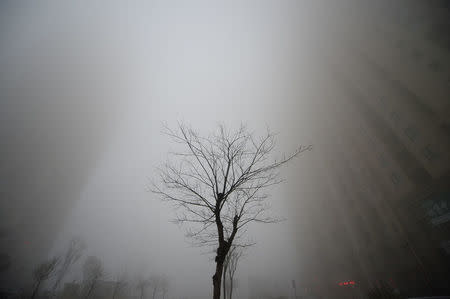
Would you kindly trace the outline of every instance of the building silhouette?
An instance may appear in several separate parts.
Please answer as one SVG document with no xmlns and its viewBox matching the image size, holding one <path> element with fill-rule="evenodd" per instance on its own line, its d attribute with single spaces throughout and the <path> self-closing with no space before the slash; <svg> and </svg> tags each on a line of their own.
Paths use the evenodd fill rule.
<svg viewBox="0 0 450 299">
<path fill-rule="evenodd" d="M 391 5 L 379 0 L 376 4 L 355 5 L 356 16 L 338 24 L 321 44 L 319 64 L 322 69 L 320 89 L 311 114 L 315 116 L 311 121 L 314 132 L 314 151 L 309 166 L 314 175 L 302 176 L 300 195 L 294 202 L 298 230 L 299 288 L 306 288 L 325 298 L 365 298 L 368 290 L 385 282 L 402 294 L 412 296 L 450 293 L 448 282 L 450 278 L 450 183 L 450 84 L 450 52 L 442 33 L 436 33 L 437 28 L 448 31 L 449 9 L 442 7 L 442 2 L 425 3 L 401 1 Z M 347 281 L 355 281 L 353 285 L 343 285 Z"/>
<path fill-rule="evenodd" d="M 98 158 L 105 149 L 106 142 L 113 131 L 121 104 L 120 100 L 108 93 L 114 77 L 105 76 L 95 66 L 108 61 L 107 55 L 96 56 L 92 44 L 74 43 L 70 34 L 62 36 L 52 32 L 45 35 L 45 40 L 24 39 L 28 44 L 18 44 L 23 40 L 9 37 L 7 29 L 20 31 L 20 25 L 5 28 L 4 36 L 6 43 L 2 43 L 0 61 L 2 68 L 0 79 L 1 106 L 0 111 L 0 158 L 0 288 L 20 289 L 31 282 L 31 271 L 34 266 L 46 259 L 56 237 L 74 203 L 79 197 L 87 177 Z M 22 12 L 20 6 L 4 5 L 2 13 L 26 13 L 26 6 Z M 36 28 L 36 35 L 43 28 Z"/>
</svg>

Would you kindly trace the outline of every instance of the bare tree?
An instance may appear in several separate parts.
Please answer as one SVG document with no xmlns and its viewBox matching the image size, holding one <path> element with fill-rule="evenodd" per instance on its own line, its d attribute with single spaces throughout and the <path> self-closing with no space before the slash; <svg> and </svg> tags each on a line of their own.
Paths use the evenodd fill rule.
<svg viewBox="0 0 450 299">
<path fill-rule="evenodd" d="M 86 260 L 83 266 L 83 281 L 85 292 L 85 299 L 89 298 L 96 286 L 99 280 L 104 274 L 103 269 L 103 265 L 101 261 L 98 257 L 93 256 L 89 256 Z"/>
<path fill-rule="evenodd" d="M 162 275 L 160 283 L 160 287 L 162 295 L 162 299 L 164 299 L 167 293 L 168 293 L 169 287 L 169 281 L 167 277 Z"/>
<path fill-rule="evenodd" d="M 224 299 L 226 299 L 226 288 L 228 285 L 228 299 L 232 299 L 233 290 L 234 286 L 234 278 L 237 268 L 238 263 L 243 254 L 243 247 L 232 246 L 227 255 L 224 262 L 224 270 L 223 274 L 224 286 L 223 285 L 224 291 Z"/>
<path fill-rule="evenodd" d="M 166 127 L 165 133 L 184 148 L 171 154 L 173 158 L 168 161 L 159 169 L 160 183 L 154 183 L 152 191 L 161 196 L 163 200 L 174 203 L 179 212 L 176 221 L 182 224 L 187 222 L 193 224 L 188 231 L 188 236 L 192 237 L 194 242 L 199 245 L 214 246 L 216 253 L 215 261 L 216 267 L 213 277 L 213 299 L 220 299 L 221 282 L 225 257 L 236 240 L 240 238 L 246 225 L 252 222 L 271 223 L 279 220 L 268 215 L 267 196 L 266 189 L 281 182 L 278 171 L 281 167 L 304 151 L 311 149 L 311 146 L 297 148 L 293 153 L 278 160 L 271 160 L 271 155 L 276 145 L 275 136 L 269 130 L 259 138 L 242 126 L 234 132 L 229 131 L 223 126 L 207 137 L 201 136 L 194 130 L 180 123 L 176 130 L 172 130 Z"/>
<path fill-rule="evenodd" d="M 151 275 L 149 279 L 150 286 L 151 286 L 153 291 L 152 292 L 152 299 L 155 299 L 155 297 L 157 293 L 160 289 L 161 283 L 161 277 L 157 275 Z"/>
<path fill-rule="evenodd" d="M 112 299 L 114 299 L 119 295 L 123 293 L 127 286 L 127 280 L 126 273 L 123 271 L 117 275 L 117 276 L 114 283 L 113 291 L 112 295 Z"/>
<path fill-rule="evenodd" d="M 143 299 L 145 294 L 145 290 L 150 286 L 150 280 L 148 279 L 138 278 L 137 284 L 136 287 L 139 290 L 140 294 L 140 299 Z"/>
<path fill-rule="evenodd" d="M 54 257 L 54 258 L 48 260 L 40 264 L 34 269 L 33 273 L 33 277 L 35 281 L 34 287 L 32 292 L 31 299 L 33 299 L 37 296 L 39 289 L 43 282 L 44 282 L 51 277 L 54 273 L 57 266 L 59 262 L 59 258 L 58 257 Z"/>
<path fill-rule="evenodd" d="M 58 287 L 61 282 L 65 276 L 68 272 L 71 266 L 75 264 L 78 261 L 86 247 L 86 246 L 83 240 L 79 238 L 74 238 L 70 240 L 69 245 L 65 254 L 63 258 L 61 266 L 57 274 L 57 277 L 53 286 L 53 293 L 56 293 Z"/>
</svg>

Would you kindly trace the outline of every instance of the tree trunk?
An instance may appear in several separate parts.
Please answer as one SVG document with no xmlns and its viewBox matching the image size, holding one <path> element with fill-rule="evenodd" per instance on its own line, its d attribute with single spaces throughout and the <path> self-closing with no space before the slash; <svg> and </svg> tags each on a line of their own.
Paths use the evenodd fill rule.
<svg viewBox="0 0 450 299">
<path fill-rule="evenodd" d="M 232 299 L 233 287 L 233 277 L 230 277 L 230 287 L 229 292 L 230 290 L 229 299 Z"/>
<path fill-rule="evenodd" d="M 220 299 L 221 287 L 221 281 L 223 270 L 223 262 L 221 261 L 217 261 L 216 266 L 216 271 L 214 275 L 213 276 L 213 299 Z"/>
<path fill-rule="evenodd" d="M 34 299 L 36 296 L 38 292 L 39 287 L 41 283 L 41 280 L 39 280 L 36 285 L 31 296 L 31 299 Z"/>
<path fill-rule="evenodd" d="M 52 288 L 53 293 L 56 293 L 56 291 L 63 277 L 62 273 L 61 275 L 58 276 L 57 280 L 56 280 L 54 285 L 53 286 L 53 290 Z"/>
<path fill-rule="evenodd" d="M 94 289 L 94 288 L 96 284 L 96 282 L 93 282 L 90 286 L 86 295 L 85 299 L 89 298 L 89 297 Z"/>
<path fill-rule="evenodd" d="M 156 292 L 157 288 L 155 287 L 153 290 L 152 299 L 156 298 L 155 297 Z"/>
<path fill-rule="evenodd" d="M 116 282 L 113 292 L 112 299 L 115 299 L 116 294 L 117 290 L 117 282 Z"/>
<path fill-rule="evenodd" d="M 225 299 L 227 298 L 226 294 L 227 296 L 226 280 L 227 266 L 225 263 L 223 270 L 223 296 L 224 294 L 223 298 Z"/>
<path fill-rule="evenodd" d="M 217 198 L 215 214 L 215 219 L 218 235 L 218 243 L 217 254 L 215 258 L 216 265 L 216 269 L 215 273 L 212 278 L 213 280 L 213 299 L 220 299 L 221 293 L 221 282 L 222 278 L 225 259 L 231 246 L 232 242 L 237 231 L 237 215 L 233 220 L 233 230 L 228 240 L 225 240 L 224 235 L 224 229 L 223 224 L 220 217 L 220 205 L 223 199 L 223 194 L 217 193 Z"/>
</svg>

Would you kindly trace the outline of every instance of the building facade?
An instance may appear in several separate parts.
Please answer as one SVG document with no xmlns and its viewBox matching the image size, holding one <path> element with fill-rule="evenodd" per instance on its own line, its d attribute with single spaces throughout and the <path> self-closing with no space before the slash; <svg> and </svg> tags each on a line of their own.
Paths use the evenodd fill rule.
<svg viewBox="0 0 450 299">
<path fill-rule="evenodd" d="M 390 6 L 383 2 L 370 7 L 357 7 L 356 17 L 338 24 L 321 48 L 322 88 L 318 94 L 314 109 L 314 150 L 312 166 L 316 175 L 314 181 L 305 182 L 299 199 L 295 201 L 298 230 L 299 274 L 302 287 L 323 298 L 365 298 L 367 291 L 385 282 L 402 295 L 413 296 L 449 293 L 448 282 L 450 278 L 449 232 L 450 178 L 450 84 L 450 53 L 443 43 L 429 38 L 430 29 L 448 21 L 450 14 L 448 8 L 436 12 L 441 2 L 425 5 L 411 1 Z M 407 21 L 401 22 L 401 7 L 408 8 Z M 420 23 L 422 30 L 410 30 Z"/>
</svg>

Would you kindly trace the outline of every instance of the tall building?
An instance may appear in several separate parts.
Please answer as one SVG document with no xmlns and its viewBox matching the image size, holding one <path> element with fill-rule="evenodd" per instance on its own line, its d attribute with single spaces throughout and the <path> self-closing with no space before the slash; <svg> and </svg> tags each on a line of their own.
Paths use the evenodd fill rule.
<svg viewBox="0 0 450 299">
<path fill-rule="evenodd" d="M 2 14 L 9 26 L 2 26 L 0 53 L 1 72 L 0 77 L 0 225 L 0 287 L 19 288 L 31 282 L 31 270 L 37 264 L 45 260 L 57 234 L 74 203 L 78 198 L 89 173 L 104 149 L 107 141 L 114 129 L 121 103 L 120 96 L 110 86 L 117 86 L 117 76 L 105 73 L 106 67 L 111 72 L 115 61 L 92 43 L 76 41 L 76 32 L 69 32 L 65 22 L 67 32 L 53 31 L 44 26 L 51 25 L 42 20 L 48 17 L 45 6 L 31 7 L 12 3 L 2 3 Z M 27 31 L 32 26 L 32 35 Z"/>
<path fill-rule="evenodd" d="M 410 1 L 391 5 L 383 2 L 372 5 L 366 3 L 355 8 L 355 16 L 338 24 L 324 42 L 321 51 L 322 84 L 314 109 L 314 160 L 311 164 L 317 174 L 315 180 L 303 183 L 302 197 L 295 201 L 298 230 L 300 285 L 327 298 L 364 298 L 369 290 L 384 281 L 403 294 L 415 296 L 448 293 L 450 261 L 449 243 L 450 237 L 450 98 L 450 53 L 443 40 L 429 33 L 447 24 L 450 16 L 448 8 L 441 8 L 442 2 L 422 3 Z M 402 8 L 410 12 L 404 16 Z M 419 23 L 420 29 L 411 30 Z"/>
</svg>

